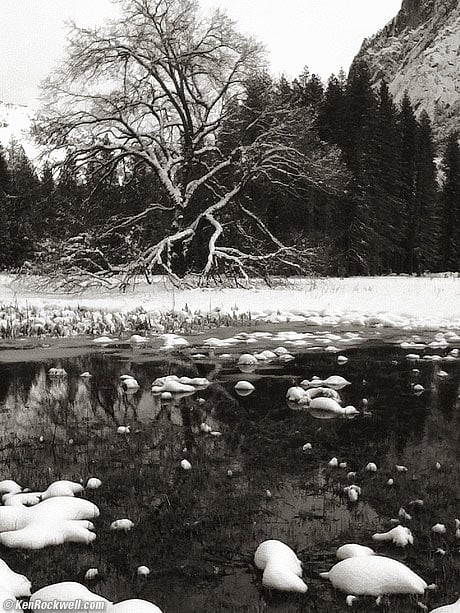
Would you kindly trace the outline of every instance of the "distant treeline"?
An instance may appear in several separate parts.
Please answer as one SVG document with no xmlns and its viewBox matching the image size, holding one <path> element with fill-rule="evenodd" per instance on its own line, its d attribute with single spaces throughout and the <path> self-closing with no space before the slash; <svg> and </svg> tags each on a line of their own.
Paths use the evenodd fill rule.
<svg viewBox="0 0 460 613">
<path fill-rule="evenodd" d="M 259 132 L 280 108 L 310 119 L 297 124 L 297 145 L 309 152 L 326 144 L 339 152 L 343 172 L 332 180 L 332 188 L 325 190 L 310 180 L 314 173 L 314 156 L 309 181 L 294 176 L 292 189 L 279 189 L 276 183 L 261 176 L 245 195 L 252 202 L 252 210 L 268 221 L 268 229 L 286 243 L 292 239 L 315 251 L 310 270 L 322 274 L 354 275 L 358 274 L 421 273 L 425 271 L 460 270 L 460 153 L 457 134 L 445 135 L 444 141 L 435 145 L 429 117 L 423 112 L 416 118 L 408 92 L 399 106 L 395 105 L 386 83 L 382 81 L 377 92 L 371 87 L 369 71 L 364 63 L 353 65 L 349 74 L 332 75 L 325 88 L 319 78 L 306 70 L 291 82 L 283 77 L 275 81 L 268 73 L 256 73 L 246 82 L 244 100 L 221 131 L 218 146 L 231 151 L 233 138 L 257 139 Z M 27 262 L 27 266 L 56 265 L 80 253 L 79 265 L 90 270 L 104 270 L 107 257 L 121 266 L 140 253 L 145 246 L 165 235 L 173 222 L 171 216 L 161 211 L 146 222 L 142 214 L 149 202 L 168 204 L 168 196 L 148 166 L 126 160 L 123 165 L 110 163 L 110 152 L 103 153 L 107 159 L 76 166 L 70 159 L 56 167 L 47 164 L 39 170 L 32 165 L 19 143 L 11 142 L 0 149 L 0 269 L 17 270 Z M 140 215 L 138 226 L 125 232 L 123 218 Z M 201 245 L 197 240 L 190 257 L 200 259 Z M 229 219 L 229 232 L 238 219 Z M 193 268 L 193 260 L 183 266 Z"/>
</svg>

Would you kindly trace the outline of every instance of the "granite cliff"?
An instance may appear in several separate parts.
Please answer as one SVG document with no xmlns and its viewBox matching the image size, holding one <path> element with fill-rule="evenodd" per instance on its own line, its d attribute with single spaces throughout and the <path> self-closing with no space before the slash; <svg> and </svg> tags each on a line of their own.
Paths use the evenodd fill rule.
<svg viewBox="0 0 460 613">
<path fill-rule="evenodd" d="M 426 111 L 432 120 L 438 139 L 443 140 L 448 131 L 460 128 L 460 0 L 403 0 L 399 14 L 373 37 L 365 40 L 355 60 L 364 59 L 369 65 L 374 85 L 385 78 L 396 101 L 400 102 L 406 89 L 417 112 Z"/>
</svg>

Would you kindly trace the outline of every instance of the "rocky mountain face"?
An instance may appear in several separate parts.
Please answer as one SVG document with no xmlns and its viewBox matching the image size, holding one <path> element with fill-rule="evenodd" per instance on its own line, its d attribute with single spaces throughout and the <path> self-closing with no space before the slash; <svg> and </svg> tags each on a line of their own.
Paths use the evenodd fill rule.
<svg viewBox="0 0 460 613">
<path fill-rule="evenodd" d="M 426 111 L 432 120 L 438 139 L 442 141 L 450 130 L 460 129 L 460 0 L 403 0 L 401 9 L 396 17 L 374 36 L 365 40 L 355 60 L 363 59 L 369 64 L 375 85 L 385 77 L 396 101 L 400 102 L 406 89 L 417 112 Z"/>
</svg>

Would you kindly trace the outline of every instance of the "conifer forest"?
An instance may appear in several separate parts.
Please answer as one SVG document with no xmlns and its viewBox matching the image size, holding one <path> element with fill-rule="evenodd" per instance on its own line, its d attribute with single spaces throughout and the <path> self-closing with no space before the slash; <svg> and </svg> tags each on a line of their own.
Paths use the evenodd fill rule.
<svg viewBox="0 0 460 613">
<path fill-rule="evenodd" d="M 0 265 L 3 270 L 102 276 L 166 273 L 176 279 L 195 274 L 200 280 L 278 275 L 379 275 L 457 270 L 460 264 L 460 153 L 457 134 L 434 134 L 428 115 L 414 110 L 408 91 L 400 105 L 395 104 L 384 80 L 376 90 L 365 62 L 354 62 L 348 74 L 331 75 L 326 85 L 306 68 L 296 79 L 272 78 L 259 45 L 236 31 L 235 24 L 218 11 L 203 21 L 196 20 L 198 4 L 172 1 L 151 3 L 133 0 L 124 5 L 130 19 L 110 25 L 111 30 L 82 31 L 75 26 L 65 62 L 43 85 L 47 101 L 34 122 L 33 133 L 46 155 L 34 166 L 17 142 L 2 143 L 0 151 L 0 205 L 2 212 Z"/>
</svg>

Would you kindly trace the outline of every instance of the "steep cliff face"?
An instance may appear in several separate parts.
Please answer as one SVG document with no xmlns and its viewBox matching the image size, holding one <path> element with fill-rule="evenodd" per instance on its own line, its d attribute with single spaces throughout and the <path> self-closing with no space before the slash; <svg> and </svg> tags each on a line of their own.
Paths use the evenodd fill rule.
<svg viewBox="0 0 460 613">
<path fill-rule="evenodd" d="M 406 89 L 417 111 L 425 110 L 433 121 L 438 136 L 441 140 L 449 130 L 460 129 L 460 0 L 403 0 L 401 9 L 397 16 L 372 38 L 365 40 L 356 59 L 364 59 L 370 67 L 374 83 L 378 83 L 384 76 L 395 99 L 399 103 Z"/>
</svg>

